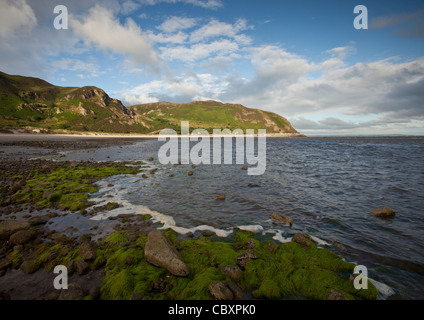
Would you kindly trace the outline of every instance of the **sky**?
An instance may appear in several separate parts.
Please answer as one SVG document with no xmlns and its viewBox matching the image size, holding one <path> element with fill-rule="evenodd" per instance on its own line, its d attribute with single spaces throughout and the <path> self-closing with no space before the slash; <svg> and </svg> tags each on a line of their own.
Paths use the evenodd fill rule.
<svg viewBox="0 0 424 320">
<path fill-rule="evenodd" d="M 274 112 L 287 118 L 298 131 L 309 136 L 320 135 L 424 135 L 424 1 L 296 0 L 85 0 L 0 0 L 0 71 L 10 74 L 38 77 L 58 86 L 96 86 L 106 91 L 111 97 L 119 99 L 127 106 L 162 101 L 181 103 L 200 100 L 216 100 Z M 354 7 L 363 4 L 368 10 L 368 29 L 356 29 Z M 59 4 L 67 7 L 68 29 L 54 28 L 54 20 L 60 15 L 53 10 Z"/>
</svg>

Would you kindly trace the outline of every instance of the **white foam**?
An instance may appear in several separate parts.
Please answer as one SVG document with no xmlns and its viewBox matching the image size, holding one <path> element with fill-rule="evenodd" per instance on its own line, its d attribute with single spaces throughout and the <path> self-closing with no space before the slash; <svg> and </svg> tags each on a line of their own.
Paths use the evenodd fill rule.
<svg viewBox="0 0 424 320">
<path fill-rule="evenodd" d="M 262 226 L 260 225 L 245 225 L 243 226 L 237 226 L 237 228 L 244 231 L 255 232 L 259 232 L 264 230 Z"/>
<path fill-rule="evenodd" d="M 310 238 L 319 245 L 324 246 L 331 246 L 331 244 L 325 241 L 314 236 L 310 235 Z"/>
<path fill-rule="evenodd" d="M 395 294 L 395 291 L 389 286 L 383 283 L 370 278 L 367 279 L 376 287 L 376 288 L 379 293 L 382 297 L 384 299 L 388 298 L 390 296 Z"/>
<path fill-rule="evenodd" d="M 275 235 L 274 235 L 272 239 L 280 242 L 281 243 L 286 243 L 290 242 L 292 238 L 286 238 L 282 236 L 282 231 L 277 231 Z"/>
</svg>

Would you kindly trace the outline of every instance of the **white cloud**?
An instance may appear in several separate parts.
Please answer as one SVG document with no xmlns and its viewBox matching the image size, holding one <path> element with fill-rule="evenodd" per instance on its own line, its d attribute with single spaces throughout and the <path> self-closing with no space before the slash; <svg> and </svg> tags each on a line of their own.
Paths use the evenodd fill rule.
<svg viewBox="0 0 424 320">
<path fill-rule="evenodd" d="M 177 31 L 189 29 L 193 27 L 197 24 L 197 20 L 198 19 L 173 16 L 164 21 L 161 25 L 157 27 L 160 30 L 166 33 L 172 33 Z"/>
<path fill-rule="evenodd" d="M 99 66 L 94 62 L 87 62 L 77 59 L 66 58 L 62 58 L 62 59 L 51 62 L 51 66 L 55 68 L 65 70 L 79 72 L 84 72 L 85 77 L 88 75 L 95 77 L 96 77 L 103 73 L 99 71 Z"/>
<path fill-rule="evenodd" d="M 15 35 L 19 32 L 34 28 L 37 24 L 37 19 L 32 9 L 25 0 L 1 0 L 0 21 L 0 37 L 4 38 L 13 35 Z"/>
<path fill-rule="evenodd" d="M 147 66 L 153 70 L 158 70 L 158 66 L 160 62 L 159 57 L 150 44 L 147 38 L 142 33 L 141 29 L 132 19 L 128 18 L 125 25 L 121 25 L 119 21 L 111 11 L 97 5 L 88 11 L 90 12 L 81 20 L 71 17 L 70 22 L 74 32 L 88 44 L 93 44 L 102 49 L 128 55 L 137 63 Z"/>
<path fill-rule="evenodd" d="M 208 9 L 216 9 L 222 7 L 223 5 L 221 0 L 138 0 L 141 4 L 146 5 L 156 5 L 160 3 L 167 3 L 174 4 L 181 3 L 190 4 L 196 6 L 197 6 Z"/>
<path fill-rule="evenodd" d="M 248 25 L 246 19 L 239 19 L 233 24 L 223 22 L 213 19 L 207 24 L 198 29 L 191 33 L 190 38 L 190 42 L 198 42 L 218 37 L 225 37 L 232 38 L 245 44 L 250 43 L 251 39 L 245 35 L 241 35 L 238 33 L 254 28 Z"/>
<path fill-rule="evenodd" d="M 223 39 L 209 43 L 201 43 L 193 45 L 188 47 L 184 46 L 166 47 L 161 48 L 162 54 L 161 53 L 162 58 L 172 60 L 178 60 L 186 62 L 193 62 L 209 57 L 210 55 L 218 53 L 223 54 L 229 54 L 238 50 L 239 46 L 234 42 L 227 39 Z"/>
</svg>

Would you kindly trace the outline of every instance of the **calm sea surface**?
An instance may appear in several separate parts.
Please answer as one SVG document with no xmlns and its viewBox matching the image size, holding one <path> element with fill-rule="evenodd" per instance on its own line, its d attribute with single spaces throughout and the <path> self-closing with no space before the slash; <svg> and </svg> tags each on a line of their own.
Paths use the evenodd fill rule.
<svg viewBox="0 0 424 320">
<path fill-rule="evenodd" d="M 206 226 L 229 233 L 236 227 L 253 227 L 265 238 L 288 240 L 297 232 L 306 232 L 330 244 L 334 241 L 344 245 L 348 252 L 342 253 L 334 246 L 329 246 L 330 250 L 342 255 L 345 259 L 367 267 L 369 277 L 390 286 L 396 292 L 391 298 L 424 299 L 424 139 L 293 139 L 267 138 L 266 172 L 261 176 L 249 176 L 245 170 L 241 170 L 242 165 L 199 165 L 193 169 L 188 165 L 162 165 L 157 161 L 158 150 L 163 143 L 156 140 L 146 140 L 130 145 L 103 148 L 90 153 L 82 152 L 70 152 L 65 159 L 71 160 L 82 160 L 91 157 L 95 160 L 147 160 L 150 156 L 156 159 L 150 163 L 160 169 L 148 178 L 120 176 L 111 178 L 116 186 L 121 186 L 120 197 L 126 206 L 133 206 L 131 210 L 138 210 L 143 207 L 173 219 L 174 227 L 196 231 L 198 226 Z M 380 220 L 368 212 L 377 206 L 389 206 L 397 212 L 396 217 L 390 220 Z M 292 228 L 273 225 L 270 218 L 272 213 L 280 213 L 291 217 L 294 221 Z M 215 195 L 226 194 L 226 201 L 215 201 Z M 101 197 L 106 191 L 101 189 L 96 196 Z M 188 176 L 187 171 L 193 171 L 193 176 Z"/>
</svg>

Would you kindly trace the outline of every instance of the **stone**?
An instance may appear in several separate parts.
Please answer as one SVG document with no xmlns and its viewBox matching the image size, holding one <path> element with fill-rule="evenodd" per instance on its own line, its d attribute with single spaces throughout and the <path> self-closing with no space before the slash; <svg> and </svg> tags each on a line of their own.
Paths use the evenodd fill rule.
<svg viewBox="0 0 424 320">
<path fill-rule="evenodd" d="M 164 268 L 174 275 L 179 276 L 186 277 L 189 273 L 189 269 L 187 265 L 182 261 L 180 256 L 174 245 L 171 242 L 161 231 L 157 230 L 152 230 L 148 235 L 147 240 L 145 246 L 145 256 L 147 261 L 152 264 L 158 267 Z"/>
<path fill-rule="evenodd" d="M 10 236 L 9 240 L 12 244 L 21 245 L 22 245 L 36 238 L 38 234 L 36 231 L 32 230 L 20 230 L 22 231 L 18 231 L 11 236 Z"/>
<path fill-rule="evenodd" d="M 195 169 L 193 168 L 196 168 L 196 165 L 194 164 L 192 164 L 191 167 L 191 168 Z"/>
<path fill-rule="evenodd" d="M 93 260 L 96 258 L 97 254 L 97 246 L 94 242 L 90 241 L 91 242 L 84 242 L 79 245 L 78 254 L 85 260 Z"/>
<path fill-rule="evenodd" d="M 231 279 L 237 282 L 238 281 L 240 280 L 242 276 L 242 272 L 240 268 L 238 266 L 232 265 L 225 265 L 220 267 L 221 272 L 227 276 Z"/>
<path fill-rule="evenodd" d="M 81 259 L 76 262 L 76 270 L 79 275 L 83 275 L 87 273 L 89 271 L 89 267 L 88 263 Z"/>
<path fill-rule="evenodd" d="M 255 243 L 253 239 L 249 239 L 246 243 L 242 248 L 244 250 L 250 250 L 255 248 L 256 247 Z"/>
<path fill-rule="evenodd" d="M 390 208 L 386 207 L 378 207 L 376 208 L 371 210 L 370 212 L 375 216 L 379 218 L 388 219 L 386 218 L 391 218 L 395 217 L 396 214 L 394 210 Z"/>
<path fill-rule="evenodd" d="M 223 195 L 219 195 L 215 197 L 215 201 L 216 200 L 224 201 L 226 198 L 225 194 L 221 194 Z"/>
<path fill-rule="evenodd" d="M 134 264 L 135 264 L 136 260 L 135 257 L 131 256 L 132 255 L 127 255 L 126 258 L 126 264 L 130 266 Z"/>
<path fill-rule="evenodd" d="M 68 285 L 68 289 L 62 289 L 60 294 L 58 300 L 74 300 L 76 299 L 84 296 L 84 291 L 80 285 L 76 283 L 71 283 Z"/>
<path fill-rule="evenodd" d="M 256 259 L 260 256 L 259 255 L 256 251 L 252 250 L 248 250 L 250 251 L 247 251 L 238 255 L 237 258 L 237 263 L 241 268 L 245 268 L 246 264 L 252 259 Z"/>
<path fill-rule="evenodd" d="M 242 170 L 248 170 L 248 166 L 246 165 L 245 164 L 242 168 Z"/>
<path fill-rule="evenodd" d="M 141 293 L 133 293 L 130 298 L 130 300 L 142 300 L 144 297 L 145 296 Z"/>
<path fill-rule="evenodd" d="M 149 171 L 150 174 L 155 174 L 155 172 L 159 169 L 155 168 L 150 170 Z"/>
<path fill-rule="evenodd" d="M 297 243 L 303 247 L 309 247 L 310 245 L 310 243 L 307 237 L 304 235 L 300 233 L 297 233 L 292 239 L 291 241 Z"/>
<path fill-rule="evenodd" d="M 274 212 L 271 216 L 271 218 L 275 221 L 272 223 L 279 222 L 277 223 L 282 223 L 290 226 L 290 228 L 293 224 L 293 220 L 289 217 L 285 216 L 281 214 L 275 213 Z"/>
<path fill-rule="evenodd" d="M 27 221 L 5 220 L 1 220 L 3 221 L 0 221 L 0 240 L 5 240 L 9 239 L 10 235 L 16 232 L 22 230 L 27 229 L 31 226 L 30 225 Z"/>
<path fill-rule="evenodd" d="M 214 232 L 210 230 L 207 230 L 205 231 L 201 234 L 205 237 L 210 237 L 216 234 L 214 233 L 216 232 Z"/>
<path fill-rule="evenodd" d="M 233 300 L 234 296 L 232 292 L 225 284 L 220 281 L 212 282 L 209 286 L 209 291 L 214 299 L 219 300 Z"/>
<path fill-rule="evenodd" d="M 32 226 L 44 225 L 45 224 L 49 221 L 49 217 L 45 216 L 37 216 L 30 218 L 28 221 L 28 223 Z"/>
<path fill-rule="evenodd" d="M 147 160 L 150 161 L 154 161 L 154 159 L 155 158 L 151 157 Z"/>
<path fill-rule="evenodd" d="M 188 176 L 192 176 L 193 174 L 192 170 L 191 172 L 190 170 L 188 173 Z"/>
<path fill-rule="evenodd" d="M 12 263 L 6 258 L 0 260 L 0 271 L 6 270 L 6 269 L 12 265 Z"/>
<path fill-rule="evenodd" d="M 327 300 L 345 300 L 344 296 L 339 292 L 336 290 L 332 289 L 327 296 Z"/>
<path fill-rule="evenodd" d="M 21 264 L 20 269 L 23 271 L 28 274 L 31 274 L 37 271 L 40 267 L 40 263 L 36 261 L 25 261 Z"/>
<path fill-rule="evenodd" d="M 233 294 L 234 300 L 248 300 L 249 298 L 236 283 L 230 281 L 226 284 Z"/>
</svg>

